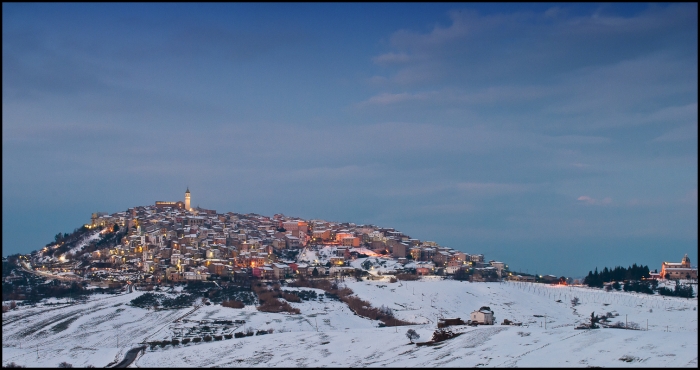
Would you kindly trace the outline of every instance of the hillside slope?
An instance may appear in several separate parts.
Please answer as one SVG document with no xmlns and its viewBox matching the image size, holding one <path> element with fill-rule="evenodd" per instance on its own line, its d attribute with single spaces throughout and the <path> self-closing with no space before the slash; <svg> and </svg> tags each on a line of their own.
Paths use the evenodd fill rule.
<svg viewBox="0 0 700 370">
<path fill-rule="evenodd" d="M 344 303 L 332 300 L 292 303 L 302 314 L 294 315 L 258 312 L 252 305 L 240 310 L 217 305 L 203 306 L 179 322 L 172 322 L 192 309 L 154 311 L 126 306 L 139 292 L 115 296 L 102 296 L 86 303 L 60 308 L 39 307 L 17 310 L 3 316 L 3 365 L 12 362 L 32 366 L 56 366 L 64 360 L 78 367 L 86 365 L 105 366 L 122 358 L 126 351 L 146 339 L 150 341 L 183 337 L 187 333 L 229 333 L 273 329 L 271 334 L 147 349 L 131 366 L 145 367 L 274 366 L 486 366 L 559 367 L 566 366 L 697 367 L 697 299 L 685 299 L 617 292 L 606 292 L 580 287 L 565 287 L 515 283 L 472 283 L 428 278 L 421 281 L 390 283 L 386 280 L 343 282 L 360 297 L 379 307 L 383 305 L 393 310 L 397 318 L 419 323 L 413 327 L 425 342 L 430 339 L 438 316 L 468 318 L 470 312 L 482 306 L 491 306 L 499 324 L 505 319 L 522 322 L 524 326 L 506 326 L 452 327 L 463 335 L 434 346 L 418 346 L 410 344 L 404 333 L 409 327 L 378 327 L 378 322 L 355 316 Z M 594 310 L 597 314 L 612 313 L 612 320 L 638 324 L 642 330 L 603 329 L 575 331 L 574 326 L 586 320 Z M 245 320 L 244 324 L 216 325 L 217 320 Z M 573 309 L 570 300 L 577 296 L 581 303 Z"/>
</svg>

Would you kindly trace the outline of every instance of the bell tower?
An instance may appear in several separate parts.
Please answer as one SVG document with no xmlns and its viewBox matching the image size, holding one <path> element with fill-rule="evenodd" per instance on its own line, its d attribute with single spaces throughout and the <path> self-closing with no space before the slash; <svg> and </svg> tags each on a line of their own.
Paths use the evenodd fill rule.
<svg viewBox="0 0 700 370">
<path fill-rule="evenodd" d="M 685 254 L 684 258 L 682 260 L 681 264 L 683 268 L 690 268 L 690 260 L 687 254 Z"/>
<path fill-rule="evenodd" d="M 190 192 L 188 186 L 185 195 L 185 210 L 189 211 L 190 209 L 190 200 L 191 202 L 190 196 Z"/>
</svg>

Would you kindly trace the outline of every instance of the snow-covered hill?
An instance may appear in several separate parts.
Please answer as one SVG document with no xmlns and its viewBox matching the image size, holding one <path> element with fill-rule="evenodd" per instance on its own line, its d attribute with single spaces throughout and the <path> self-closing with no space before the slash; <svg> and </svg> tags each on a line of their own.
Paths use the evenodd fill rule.
<svg viewBox="0 0 700 370">
<path fill-rule="evenodd" d="M 697 299 L 684 299 L 619 292 L 606 292 L 587 288 L 518 283 L 474 283 L 425 278 L 421 281 L 391 283 L 387 279 L 356 282 L 353 278 L 343 282 L 360 297 L 379 307 L 383 305 L 392 309 L 397 318 L 419 323 L 411 327 L 378 327 L 379 322 L 355 316 L 343 302 L 328 300 L 291 303 L 302 311 L 297 315 L 258 312 L 252 305 L 238 310 L 217 305 L 203 306 L 181 320 L 174 322 L 192 309 L 154 311 L 131 307 L 126 304 L 142 292 L 113 296 L 99 296 L 86 303 L 63 307 L 45 306 L 16 310 L 3 315 L 3 365 L 11 362 L 31 366 L 57 366 L 62 360 L 77 366 L 105 366 L 121 359 L 128 349 L 138 346 L 140 342 L 184 337 L 188 333 L 225 334 L 244 331 L 273 329 L 271 334 L 149 348 L 131 365 L 140 367 L 277 366 L 471 366 L 571 367 L 605 366 L 636 367 L 697 367 Z M 423 341 L 430 340 L 438 316 L 468 319 L 469 312 L 488 305 L 495 313 L 498 325 L 473 327 L 458 326 L 451 329 L 464 334 L 434 346 L 415 346 L 404 336 L 408 328 L 415 328 Z M 611 313 L 611 320 L 637 324 L 642 330 L 605 329 L 575 330 L 577 324 L 585 321 L 593 311 L 597 314 Z M 523 323 L 523 327 L 499 325 L 504 319 Z M 581 303 L 573 309 L 570 300 L 577 296 Z"/>
</svg>

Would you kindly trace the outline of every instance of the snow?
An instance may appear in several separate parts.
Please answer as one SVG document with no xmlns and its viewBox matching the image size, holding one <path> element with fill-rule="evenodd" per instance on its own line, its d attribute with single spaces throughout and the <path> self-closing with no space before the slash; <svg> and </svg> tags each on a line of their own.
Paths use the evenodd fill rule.
<svg viewBox="0 0 700 370">
<path fill-rule="evenodd" d="M 87 246 L 90 242 L 95 241 L 101 238 L 102 236 L 101 232 L 99 231 L 95 231 L 95 232 L 86 237 L 82 240 L 73 248 L 68 251 L 68 253 L 70 253 L 74 255 L 77 253 L 81 252 L 85 246 Z"/>
<path fill-rule="evenodd" d="M 227 326 L 228 334 L 248 329 L 275 329 L 271 334 L 148 349 L 131 366 L 146 367 L 267 366 L 386 366 L 427 367 L 445 366 L 536 367 L 697 367 L 697 298 L 688 299 L 621 292 L 607 292 L 590 288 L 507 282 L 499 283 L 470 283 L 426 277 L 419 281 L 390 283 L 386 277 L 375 281 L 357 281 L 350 279 L 341 282 L 375 307 L 388 306 L 398 318 L 418 324 L 406 327 L 378 327 L 379 322 L 354 315 L 343 302 L 327 300 L 290 303 L 302 311 L 299 315 L 259 312 L 251 305 L 240 310 L 217 305 L 203 306 L 181 321 L 172 322 L 192 309 L 154 311 L 130 307 L 125 304 L 143 292 L 118 295 L 95 295 L 87 303 L 30 307 L 23 306 L 3 315 L 3 366 L 12 361 L 22 365 L 54 367 L 63 361 L 79 366 L 104 366 L 121 359 L 128 349 L 138 346 L 141 341 L 169 339 L 181 331 L 219 320 L 245 320 L 245 324 Z M 419 342 L 430 340 L 438 316 L 468 318 L 470 312 L 488 305 L 494 312 L 498 324 L 491 326 L 455 326 L 450 328 L 461 335 L 434 346 L 417 346 L 409 342 L 404 333 L 411 327 L 420 335 Z M 638 323 L 642 330 L 605 329 L 575 330 L 575 326 L 587 320 L 593 310 L 597 314 L 619 314 L 611 319 Z M 499 325 L 505 319 L 523 323 L 523 327 Z M 580 305 L 571 307 L 572 297 L 579 297 Z"/>
</svg>

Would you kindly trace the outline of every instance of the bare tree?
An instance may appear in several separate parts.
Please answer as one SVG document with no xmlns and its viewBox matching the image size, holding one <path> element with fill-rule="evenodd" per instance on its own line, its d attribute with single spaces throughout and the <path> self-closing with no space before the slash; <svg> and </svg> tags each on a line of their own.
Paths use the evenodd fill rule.
<svg viewBox="0 0 700 370">
<path fill-rule="evenodd" d="M 414 340 L 416 340 L 420 338 L 420 335 L 413 329 L 409 329 L 406 333 L 407 338 L 409 339 L 411 343 L 414 343 Z"/>
</svg>

